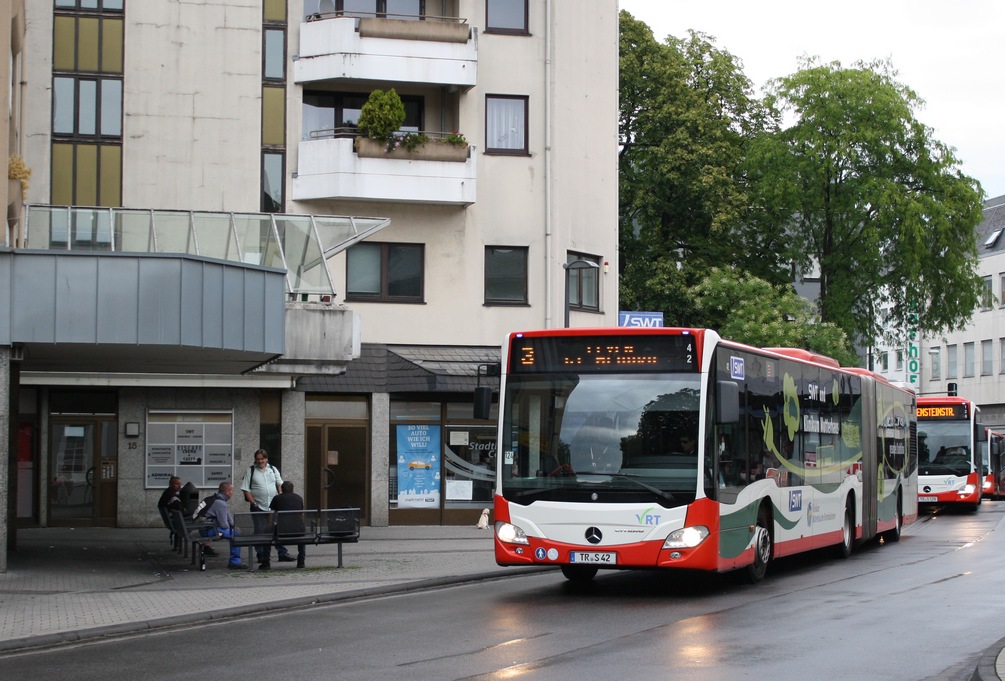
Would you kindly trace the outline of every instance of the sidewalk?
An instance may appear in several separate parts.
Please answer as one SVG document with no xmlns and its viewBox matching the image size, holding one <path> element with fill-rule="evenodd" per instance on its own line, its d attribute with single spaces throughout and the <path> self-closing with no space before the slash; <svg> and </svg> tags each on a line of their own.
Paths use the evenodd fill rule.
<svg viewBox="0 0 1005 681">
<path fill-rule="evenodd" d="M 307 569 L 295 569 L 294 564 L 273 562 L 271 571 L 228 571 L 225 547 L 222 543 L 219 557 L 207 559 L 207 571 L 201 571 L 170 548 L 166 529 L 55 528 L 18 530 L 18 549 L 8 555 L 8 571 L 0 576 L 0 653 L 9 652 L 273 610 L 495 577 L 502 577 L 554 568 L 501 568 L 494 563 L 491 531 L 470 527 L 418 526 L 404 527 L 362 528 L 360 543 L 343 545 L 343 568 L 338 569 L 337 546 L 307 546 Z M 1005 638 L 984 652 L 971 679 L 975 681 L 1000 681 L 1005 678 Z"/>
<path fill-rule="evenodd" d="M 500 568 L 494 561 L 491 531 L 468 527 L 362 527 L 360 543 L 343 545 L 343 568 L 338 569 L 337 545 L 307 546 L 307 569 L 295 569 L 295 564 L 272 561 L 271 571 L 228 571 L 226 543 L 220 542 L 219 557 L 207 559 L 207 571 L 201 571 L 170 546 L 166 529 L 52 528 L 17 530 L 17 550 L 8 554 L 8 571 L 0 576 L 0 653 L 275 609 L 419 588 L 432 585 L 514 575 L 529 569 Z"/>
</svg>

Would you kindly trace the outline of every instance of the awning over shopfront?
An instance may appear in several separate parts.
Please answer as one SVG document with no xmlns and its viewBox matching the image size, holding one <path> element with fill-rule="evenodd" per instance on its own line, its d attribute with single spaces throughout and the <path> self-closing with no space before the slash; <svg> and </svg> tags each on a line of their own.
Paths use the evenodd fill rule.
<svg viewBox="0 0 1005 681">
<path fill-rule="evenodd" d="M 499 347 L 385 345 L 379 344 L 363 344 L 360 357 L 347 365 L 345 373 L 338 376 L 324 377 L 312 376 L 298 379 L 297 390 L 309 392 L 325 392 L 370 393 L 439 392 L 472 393 L 478 384 L 498 388 L 498 378 L 478 377 L 479 366 L 500 362 L 500 351 Z"/>
</svg>

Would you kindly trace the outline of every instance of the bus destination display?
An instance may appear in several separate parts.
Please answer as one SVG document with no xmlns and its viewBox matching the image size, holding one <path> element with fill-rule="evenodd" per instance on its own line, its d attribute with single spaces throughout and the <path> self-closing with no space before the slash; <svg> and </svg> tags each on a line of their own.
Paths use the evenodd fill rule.
<svg viewBox="0 0 1005 681">
<path fill-rule="evenodd" d="M 964 420 L 968 419 L 967 404 L 951 403 L 953 404 L 923 405 L 917 406 L 917 417 L 920 419 L 929 419 L 934 420 L 941 419 Z"/>
<path fill-rule="evenodd" d="M 510 350 L 510 373 L 545 373 L 571 371 L 614 373 L 637 372 L 684 372 L 697 371 L 698 362 L 695 337 L 690 335 L 613 335 L 605 336 L 515 337 Z"/>
</svg>

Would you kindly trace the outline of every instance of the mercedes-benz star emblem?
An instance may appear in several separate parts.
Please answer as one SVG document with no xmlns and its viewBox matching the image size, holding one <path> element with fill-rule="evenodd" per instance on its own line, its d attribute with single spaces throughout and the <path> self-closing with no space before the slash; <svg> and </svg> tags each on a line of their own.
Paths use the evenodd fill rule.
<svg viewBox="0 0 1005 681">
<path fill-rule="evenodd" d="M 601 542 L 603 535 L 599 528 L 595 527 L 589 527 L 585 533 L 585 537 L 588 542 L 592 544 L 598 544 Z"/>
</svg>

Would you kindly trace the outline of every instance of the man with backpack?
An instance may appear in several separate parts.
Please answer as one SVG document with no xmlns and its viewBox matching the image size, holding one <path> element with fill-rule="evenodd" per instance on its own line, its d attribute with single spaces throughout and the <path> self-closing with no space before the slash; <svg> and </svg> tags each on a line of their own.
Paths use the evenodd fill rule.
<svg viewBox="0 0 1005 681">
<path fill-rule="evenodd" d="M 229 508 L 229 501 L 233 492 L 233 485 L 229 482 L 222 482 L 214 495 L 200 504 L 197 515 L 205 517 L 207 521 L 215 525 L 218 533 L 229 539 L 237 531 L 234 527 L 234 517 Z M 231 547 L 227 568 L 235 570 L 245 569 L 248 567 L 241 563 L 240 547 Z"/>
<path fill-rule="evenodd" d="M 254 456 L 254 463 L 245 473 L 241 488 L 252 513 L 255 534 L 269 534 L 272 529 L 272 524 L 270 506 L 272 498 L 280 494 L 283 481 L 279 471 L 268 462 L 268 453 L 263 449 L 259 449 Z M 260 569 L 270 569 L 271 546 L 255 546 Z M 280 562 L 291 562 L 295 560 L 289 553 L 286 547 L 277 543 L 276 546 Z"/>
</svg>

